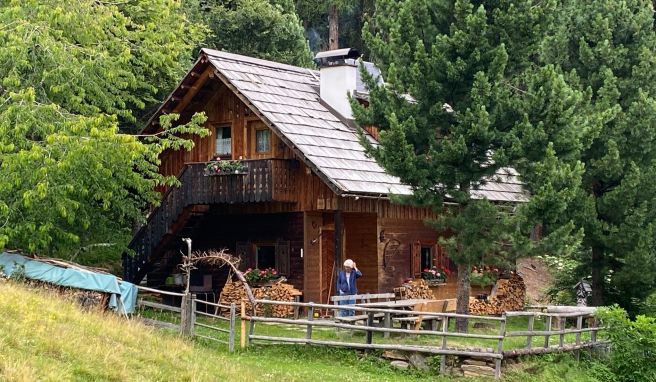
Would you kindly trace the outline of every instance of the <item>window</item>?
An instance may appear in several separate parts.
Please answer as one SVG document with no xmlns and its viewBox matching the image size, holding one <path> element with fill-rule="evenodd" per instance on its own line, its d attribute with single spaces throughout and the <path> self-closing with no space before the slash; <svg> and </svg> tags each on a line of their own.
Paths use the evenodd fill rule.
<svg viewBox="0 0 656 382">
<path fill-rule="evenodd" d="M 215 132 L 216 134 L 216 145 L 215 154 L 221 156 L 231 156 L 232 153 L 231 148 L 231 128 L 228 126 L 223 126 L 221 127 L 217 127 Z"/>
<path fill-rule="evenodd" d="M 276 245 L 258 245 L 256 249 L 256 267 L 259 269 L 276 268 Z"/>
<path fill-rule="evenodd" d="M 270 151 L 271 130 L 266 129 L 256 130 L 256 153 L 266 153 Z"/>
<path fill-rule="evenodd" d="M 422 271 L 425 269 L 430 269 L 433 265 L 432 252 L 431 247 L 423 247 L 422 245 L 421 250 L 421 258 L 420 262 Z"/>
</svg>

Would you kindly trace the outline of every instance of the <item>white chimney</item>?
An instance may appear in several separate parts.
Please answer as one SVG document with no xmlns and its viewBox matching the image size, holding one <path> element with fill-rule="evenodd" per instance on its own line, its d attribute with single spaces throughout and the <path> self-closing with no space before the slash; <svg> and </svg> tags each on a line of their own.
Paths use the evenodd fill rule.
<svg viewBox="0 0 656 382">
<path fill-rule="evenodd" d="M 358 61 L 359 54 L 357 50 L 351 48 L 347 48 L 317 53 L 314 60 L 320 66 L 320 97 L 325 103 L 342 115 L 345 119 L 353 119 L 352 109 L 348 97 L 349 95 L 353 96 L 357 88 L 359 74 Z"/>
</svg>

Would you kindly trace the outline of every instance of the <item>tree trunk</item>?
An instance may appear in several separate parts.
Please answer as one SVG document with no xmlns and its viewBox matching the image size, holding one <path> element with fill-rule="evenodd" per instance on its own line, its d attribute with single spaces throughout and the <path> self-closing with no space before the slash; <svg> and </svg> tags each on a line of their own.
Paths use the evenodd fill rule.
<svg viewBox="0 0 656 382">
<path fill-rule="evenodd" d="M 339 49 L 339 44 L 338 37 L 339 39 L 338 30 L 338 9 L 336 4 L 331 4 L 329 7 L 329 50 Z"/>
<path fill-rule="evenodd" d="M 457 294 L 456 314 L 469 314 L 470 277 L 471 267 L 467 264 L 458 264 Z M 465 318 L 456 318 L 456 330 L 459 332 L 467 332 L 468 328 L 468 320 Z"/>
<path fill-rule="evenodd" d="M 603 249 L 598 246 L 593 246 L 592 249 L 591 274 L 592 274 L 592 291 L 591 302 L 593 306 L 603 306 L 603 279 L 604 257 Z"/>
</svg>

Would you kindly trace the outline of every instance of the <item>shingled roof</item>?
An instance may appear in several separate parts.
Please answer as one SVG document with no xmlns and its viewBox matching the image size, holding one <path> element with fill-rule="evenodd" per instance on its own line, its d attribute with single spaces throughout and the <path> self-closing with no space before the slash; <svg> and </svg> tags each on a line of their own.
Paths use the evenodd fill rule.
<svg viewBox="0 0 656 382">
<path fill-rule="evenodd" d="M 374 159 L 367 156 L 354 126 L 346 121 L 322 101 L 319 95 L 320 73 L 312 70 L 210 49 L 202 49 L 202 53 L 216 70 L 218 76 L 263 118 L 265 122 L 301 155 L 303 160 L 321 176 L 337 193 L 378 196 L 386 196 L 390 194 L 408 195 L 412 193 L 411 188 L 401 182 L 398 178 L 387 173 Z M 510 202 L 525 201 L 527 198 L 514 170 L 505 169 L 498 172 L 494 178 L 478 186 L 473 195 L 495 201 Z"/>
</svg>

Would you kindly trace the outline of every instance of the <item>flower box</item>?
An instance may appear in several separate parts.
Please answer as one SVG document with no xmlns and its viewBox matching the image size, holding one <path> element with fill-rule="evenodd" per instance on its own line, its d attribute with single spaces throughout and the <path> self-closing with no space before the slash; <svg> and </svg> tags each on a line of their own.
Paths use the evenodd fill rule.
<svg viewBox="0 0 656 382">
<path fill-rule="evenodd" d="M 239 160 L 234 161 L 232 160 L 222 160 L 216 156 L 212 161 L 208 162 L 205 168 L 204 173 L 205 176 L 213 176 L 236 175 L 243 175 L 248 174 L 248 168 L 242 164 Z"/>
</svg>

